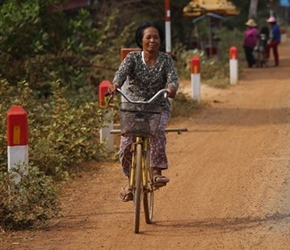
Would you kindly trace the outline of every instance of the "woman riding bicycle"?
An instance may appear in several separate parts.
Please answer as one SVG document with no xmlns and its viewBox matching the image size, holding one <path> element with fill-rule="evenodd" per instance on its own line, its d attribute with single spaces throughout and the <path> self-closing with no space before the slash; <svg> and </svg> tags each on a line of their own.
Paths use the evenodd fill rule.
<svg viewBox="0 0 290 250">
<path fill-rule="evenodd" d="M 109 89 L 110 94 L 114 92 L 123 85 L 126 80 L 127 87 L 125 93 L 133 100 L 140 100 L 144 101 L 148 100 L 157 92 L 162 89 L 167 88 L 169 97 L 174 98 L 179 86 L 177 73 L 171 56 L 159 50 L 164 40 L 164 34 L 161 28 L 155 22 L 148 22 L 141 25 L 136 31 L 135 36 L 135 40 L 138 46 L 142 49 L 139 51 L 130 52 L 121 63 Z M 155 133 L 150 139 L 150 145 L 151 149 L 150 156 L 150 165 L 153 169 L 154 181 L 157 182 L 167 183 L 169 179 L 162 175 L 162 170 L 168 169 L 168 162 L 166 154 L 166 141 L 165 128 L 170 117 L 170 103 L 167 99 L 160 97 L 157 101 L 163 110 L 161 116 L 159 127 Z M 130 168 L 132 156 L 130 151 L 133 138 L 121 136 L 119 156 L 124 175 L 129 178 Z M 119 196 L 124 202 L 132 199 L 128 185 L 121 190 Z"/>
</svg>

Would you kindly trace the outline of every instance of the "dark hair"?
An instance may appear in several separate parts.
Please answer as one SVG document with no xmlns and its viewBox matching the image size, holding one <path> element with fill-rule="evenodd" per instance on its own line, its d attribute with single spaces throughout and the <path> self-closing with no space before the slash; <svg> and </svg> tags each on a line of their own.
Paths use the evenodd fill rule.
<svg viewBox="0 0 290 250">
<path fill-rule="evenodd" d="M 270 32 L 268 27 L 267 26 L 263 26 L 260 31 L 260 34 L 265 34 L 268 39 Z"/>
<path fill-rule="evenodd" d="M 163 31 L 159 25 L 155 22 L 147 22 L 145 23 L 144 23 L 136 30 L 135 35 L 135 39 L 137 46 L 141 48 L 142 50 L 142 39 L 144 35 L 144 31 L 146 28 L 153 27 L 157 29 L 158 31 L 161 42 L 161 44 L 162 44 L 165 38 L 164 32 Z"/>
</svg>

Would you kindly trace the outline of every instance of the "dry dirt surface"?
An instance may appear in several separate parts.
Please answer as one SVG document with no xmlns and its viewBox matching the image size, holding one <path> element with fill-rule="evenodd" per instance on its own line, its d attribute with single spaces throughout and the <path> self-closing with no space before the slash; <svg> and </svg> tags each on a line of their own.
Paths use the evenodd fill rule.
<svg viewBox="0 0 290 250">
<path fill-rule="evenodd" d="M 199 249 L 203 250 L 220 249 L 251 249 L 290 250 L 290 42 L 289 38 L 279 46 L 281 62 L 279 67 L 245 69 L 244 76 L 238 83 L 225 90 L 212 90 L 207 87 L 202 87 L 201 98 L 210 104 L 196 114 L 170 126 L 177 127 L 187 127 L 189 131 L 180 135 L 168 133 L 168 152 L 170 167 L 166 174 L 170 179 L 168 185 L 156 192 L 154 224 L 147 225 L 142 216 L 140 234 L 133 234 L 133 202 L 123 203 L 117 197 L 120 188 L 125 183 L 118 163 L 103 163 L 92 165 L 85 171 L 79 171 L 79 179 L 67 185 L 61 198 L 62 206 L 61 216 L 52 220 L 48 228 L 40 230 L 1 233 L 0 249 L 74 250 L 117 249 Z M 190 89 L 190 81 L 181 86 L 181 92 Z"/>
</svg>

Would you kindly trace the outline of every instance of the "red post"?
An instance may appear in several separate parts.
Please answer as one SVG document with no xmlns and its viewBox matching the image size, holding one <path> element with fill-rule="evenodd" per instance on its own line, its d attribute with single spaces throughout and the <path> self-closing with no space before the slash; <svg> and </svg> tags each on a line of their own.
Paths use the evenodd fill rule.
<svg viewBox="0 0 290 250">
<path fill-rule="evenodd" d="M 121 49 L 121 53 L 120 58 L 122 62 L 123 60 L 127 55 L 129 52 L 134 51 L 139 51 L 142 49 L 138 48 L 123 48 Z"/>
<path fill-rule="evenodd" d="M 101 143 L 105 143 L 107 146 L 109 151 L 113 151 L 114 145 L 113 137 L 110 133 L 110 132 L 113 128 L 113 120 L 111 119 L 113 110 L 110 108 L 105 115 L 106 120 L 107 119 L 110 119 L 110 122 L 104 127 L 100 129 L 100 141 Z M 108 91 L 109 86 L 111 86 L 111 83 L 107 80 L 103 80 L 99 86 L 99 106 L 105 106 L 105 93 L 109 92 Z"/>
<path fill-rule="evenodd" d="M 104 106 L 105 104 L 104 100 L 105 98 L 105 93 L 109 92 L 108 91 L 108 89 L 111 85 L 111 84 L 108 80 L 104 80 L 104 82 L 103 80 L 99 86 L 99 106 Z"/>
<path fill-rule="evenodd" d="M 194 74 L 200 74 L 200 58 L 197 56 L 193 56 L 191 60 L 191 73 Z"/>
<path fill-rule="evenodd" d="M 29 144 L 28 143 L 28 125 L 27 114 L 25 110 L 20 106 L 15 105 L 8 111 L 7 116 L 7 134 L 8 146 L 25 145 Z"/>
<path fill-rule="evenodd" d="M 238 52 L 236 47 L 234 46 L 232 46 L 229 51 L 229 59 L 231 60 L 232 59 L 236 59 L 237 61 L 238 57 Z"/>
<path fill-rule="evenodd" d="M 200 60 L 199 56 L 193 56 L 191 60 L 191 76 L 192 94 L 192 98 L 198 102 L 200 101 Z"/>
<path fill-rule="evenodd" d="M 15 105 L 7 112 L 7 139 L 8 145 L 7 149 L 8 155 L 8 171 L 13 171 L 13 169 L 21 167 L 25 174 L 29 173 L 27 170 L 28 160 L 28 122 L 27 115 L 26 111 L 21 106 Z M 18 182 L 20 181 L 20 176 L 16 174 L 15 177 L 15 181 Z"/>
<path fill-rule="evenodd" d="M 232 46 L 229 51 L 229 58 L 230 76 L 230 84 L 237 84 L 238 80 L 238 52 L 236 47 L 234 46 Z"/>
</svg>

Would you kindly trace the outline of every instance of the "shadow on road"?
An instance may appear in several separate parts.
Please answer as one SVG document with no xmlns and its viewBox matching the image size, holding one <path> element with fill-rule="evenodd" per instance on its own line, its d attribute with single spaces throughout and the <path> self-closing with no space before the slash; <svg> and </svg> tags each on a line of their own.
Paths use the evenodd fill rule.
<svg viewBox="0 0 290 250">
<path fill-rule="evenodd" d="M 273 109 L 262 109 L 240 108 L 224 108 L 212 107 L 208 112 L 209 119 L 203 119 L 199 121 L 200 124 L 213 125 L 217 125 L 240 126 L 254 126 L 261 125 L 282 124 L 289 124 L 290 118 L 290 109 L 289 107 Z M 219 119 L 215 119 L 218 115 Z M 234 119 L 229 119 L 232 117 Z"/>
<path fill-rule="evenodd" d="M 271 229 L 276 231 L 275 227 L 279 228 L 280 232 L 284 231 L 289 233 L 290 214 L 274 214 L 264 217 L 252 217 L 230 218 L 210 218 L 203 220 L 194 220 L 164 221 L 158 221 L 152 226 L 160 228 L 158 230 L 154 229 L 154 232 L 158 231 L 158 235 L 162 234 L 162 231 L 166 231 L 166 236 L 170 230 L 175 236 L 187 234 L 194 236 L 213 234 L 230 233 L 237 231 L 239 231 L 251 229 L 255 231 L 263 232 L 263 227 L 271 235 Z M 147 229 L 145 234 L 151 234 Z"/>
</svg>

